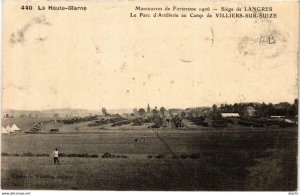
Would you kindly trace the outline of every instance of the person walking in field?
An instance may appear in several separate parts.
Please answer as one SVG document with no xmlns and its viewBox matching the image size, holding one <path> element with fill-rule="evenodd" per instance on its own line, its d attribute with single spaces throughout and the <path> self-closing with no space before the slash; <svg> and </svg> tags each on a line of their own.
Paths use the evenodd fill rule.
<svg viewBox="0 0 300 195">
<path fill-rule="evenodd" d="M 55 165 L 57 163 L 59 166 L 58 152 L 58 150 L 57 147 L 55 151 L 53 151 L 54 163 Z"/>
</svg>

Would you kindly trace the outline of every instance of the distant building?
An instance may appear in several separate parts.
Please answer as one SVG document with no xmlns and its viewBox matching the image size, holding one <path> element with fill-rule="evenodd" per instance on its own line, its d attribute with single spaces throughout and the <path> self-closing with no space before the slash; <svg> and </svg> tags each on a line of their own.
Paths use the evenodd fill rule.
<svg viewBox="0 0 300 195">
<path fill-rule="evenodd" d="M 147 113 L 150 113 L 151 111 L 149 104 L 149 102 L 147 108 Z"/>
<path fill-rule="evenodd" d="M 240 117 L 239 113 L 221 113 L 222 117 L 225 118 L 235 118 Z"/>
<path fill-rule="evenodd" d="M 273 118 L 285 118 L 285 116 L 281 116 L 276 115 L 272 116 L 269 117 Z"/>
</svg>

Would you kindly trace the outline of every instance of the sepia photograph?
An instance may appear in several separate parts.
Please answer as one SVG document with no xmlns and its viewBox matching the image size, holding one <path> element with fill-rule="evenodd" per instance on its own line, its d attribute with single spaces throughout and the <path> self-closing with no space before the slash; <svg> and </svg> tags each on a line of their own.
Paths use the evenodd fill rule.
<svg viewBox="0 0 300 195">
<path fill-rule="evenodd" d="M 2 72 L 1 141 L 1 189 L 16 192 L 21 190 L 114 191 L 245 191 L 276 191 L 295 192 L 298 188 L 298 79 L 299 51 L 299 1 L 160 1 L 112 0 L 90 1 L 3 0 L 2 5 Z"/>
</svg>

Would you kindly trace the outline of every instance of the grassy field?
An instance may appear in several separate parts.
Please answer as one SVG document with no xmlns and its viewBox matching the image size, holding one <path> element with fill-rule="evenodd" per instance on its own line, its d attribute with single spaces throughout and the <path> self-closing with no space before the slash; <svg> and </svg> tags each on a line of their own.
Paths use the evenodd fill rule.
<svg viewBox="0 0 300 195">
<path fill-rule="evenodd" d="M 60 133 L 51 134 L 46 132 L 39 134 L 29 134 L 19 133 L 2 135 L 2 150 L 2 154 L 1 177 L 3 189 L 74 189 L 87 190 L 282 190 L 291 191 L 296 190 L 297 178 L 297 166 L 296 162 L 297 150 L 297 128 L 271 129 L 250 129 L 227 130 L 222 129 L 214 130 L 162 129 L 156 130 L 144 128 L 110 128 L 88 127 L 86 122 L 75 125 L 67 125 L 60 128 Z M 65 156 L 60 158 L 61 165 L 53 165 L 53 160 L 51 156 L 37 157 L 42 154 L 50 155 L 57 146 Z M 127 156 L 127 158 L 101 158 L 104 153 Z M 75 154 L 96 154 L 98 158 L 70 157 Z M 26 154 L 31 152 L 31 158 Z"/>
</svg>

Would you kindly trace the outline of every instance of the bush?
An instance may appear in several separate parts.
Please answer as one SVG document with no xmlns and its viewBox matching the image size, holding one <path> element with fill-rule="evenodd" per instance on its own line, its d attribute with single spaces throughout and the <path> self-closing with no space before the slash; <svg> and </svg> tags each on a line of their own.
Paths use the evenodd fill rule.
<svg viewBox="0 0 300 195">
<path fill-rule="evenodd" d="M 89 157 L 89 154 L 83 153 L 85 154 L 79 154 L 79 157 Z"/>
<path fill-rule="evenodd" d="M 64 153 L 59 153 L 59 157 L 65 157 L 68 156 Z"/>
<path fill-rule="evenodd" d="M 70 157 L 89 157 L 89 155 L 84 153 L 82 154 L 78 154 L 74 153 L 72 154 L 68 154 L 65 156 Z"/>
<path fill-rule="evenodd" d="M 105 158 L 129 158 L 127 156 L 123 155 L 113 155 L 109 153 L 106 153 L 104 154 L 100 157 Z"/>
<path fill-rule="evenodd" d="M 111 158 L 113 156 L 109 153 L 106 153 L 101 156 L 103 158 Z"/>
<path fill-rule="evenodd" d="M 30 152 L 26 153 L 23 153 L 23 156 L 32 157 L 36 156 L 32 153 Z"/>
<path fill-rule="evenodd" d="M 15 153 L 9 154 L 11 153 L 3 153 L 0 155 L 5 156 L 21 156 L 19 154 Z"/>
<path fill-rule="evenodd" d="M 1 156 L 10 156 L 9 153 L 5 153 L 3 152 L 2 151 Z"/>
<path fill-rule="evenodd" d="M 66 154 L 66 157 L 76 157 L 76 154 Z"/>
<path fill-rule="evenodd" d="M 89 156 L 92 158 L 98 158 L 100 156 L 96 154 L 93 154 Z"/>
</svg>

